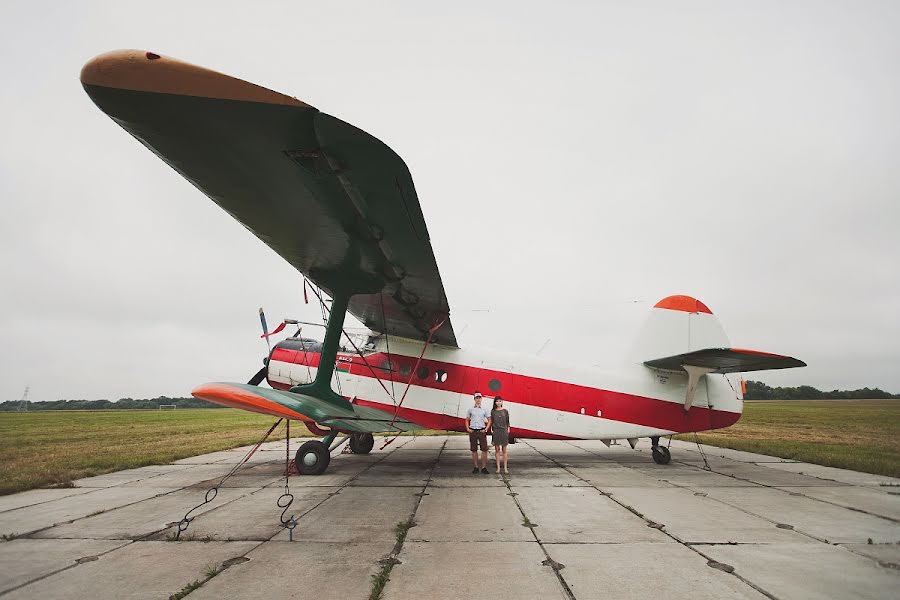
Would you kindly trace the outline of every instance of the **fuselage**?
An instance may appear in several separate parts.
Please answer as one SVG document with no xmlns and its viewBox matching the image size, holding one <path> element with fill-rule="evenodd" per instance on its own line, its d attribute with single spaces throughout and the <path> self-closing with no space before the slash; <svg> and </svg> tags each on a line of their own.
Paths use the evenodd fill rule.
<svg viewBox="0 0 900 600">
<path fill-rule="evenodd" d="M 521 438 L 618 440 L 728 427 L 739 420 L 744 402 L 721 374 L 703 377 L 689 412 L 683 409 L 688 376 L 683 373 L 656 370 L 635 362 L 610 370 L 552 362 L 529 356 L 483 349 L 466 349 L 429 345 L 409 340 L 372 338 L 362 354 L 339 353 L 333 388 L 351 402 L 384 410 L 429 428 L 463 432 L 466 412 L 473 404 L 473 394 L 478 391 L 488 398 L 484 405 L 490 408 L 490 398 L 501 395 L 510 414 L 512 437 Z M 314 380 L 319 362 L 319 347 L 310 340 L 290 339 L 280 342 L 270 354 L 267 380 L 273 388 L 285 390 Z"/>
</svg>

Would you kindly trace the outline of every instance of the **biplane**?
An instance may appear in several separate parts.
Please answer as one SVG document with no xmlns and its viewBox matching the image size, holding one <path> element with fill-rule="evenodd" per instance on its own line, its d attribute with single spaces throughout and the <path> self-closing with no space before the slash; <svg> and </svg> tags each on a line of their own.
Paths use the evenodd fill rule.
<svg viewBox="0 0 900 600">
<path fill-rule="evenodd" d="M 460 347 L 450 319 L 450 309 L 412 178 L 403 160 L 377 138 L 304 102 L 242 80 L 150 52 L 124 49 L 97 56 L 83 67 L 80 80 L 91 99 L 106 114 L 299 271 L 314 291 L 331 297 L 322 341 L 294 335 L 275 344 L 260 371 L 246 383 L 209 383 L 195 388 L 192 395 L 219 404 L 302 422 L 321 438 L 305 442 L 296 453 L 296 465 L 302 474 L 324 473 L 338 436 L 348 436 L 351 451 L 364 454 L 372 450 L 376 433 L 394 434 L 423 428 L 461 432 L 473 392 L 502 396 L 511 415 L 511 438 L 628 440 L 632 447 L 642 436 L 651 439 L 653 460 L 666 465 L 672 456 L 659 439 L 673 434 L 729 427 L 741 417 L 743 392 L 733 387 L 726 374 L 804 366 L 804 362 L 788 356 L 732 347 L 716 317 L 704 303 L 682 294 L 664 298 L 652 308 L 628 362 L 613 370 L 553 363 L 536 357 Z M 344 323 L 348 311 L 370 330 L 366 339 L 348 349 Z"/>
</svg>

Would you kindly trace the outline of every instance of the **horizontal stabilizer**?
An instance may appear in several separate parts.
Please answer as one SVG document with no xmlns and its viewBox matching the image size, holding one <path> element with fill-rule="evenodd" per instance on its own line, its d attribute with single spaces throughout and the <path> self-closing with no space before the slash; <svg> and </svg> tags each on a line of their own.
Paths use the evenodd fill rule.
<svg viewBox="0 0 900 600">
<path fill-rule="evenodd" d="M 709 370 L 706 372 L 719 374 L 802 367 L 807 366 L 804 362 L 792 357 L 759 351 L 734 348 L 708 348 L 680 354 L 644 361 L 646 366 L 669 371 L 687 371 L 684 366 L 700 367 Z"/>
<path fill-rule="evenodd" d="M 349 409 L 338 406 L 310 395 L 277 390 L 239 383 L 210 383 L 199 386 L 191 392 L 193 396 L 207 401 L 226 406 L 279 417 L 316 423 L 343 432 L 362 432 L 369 433 L 410 431 L 424 428 L 403 418 L 394 418 L 393 411 L 384 411 L 374 408 L 354 405 Z"/>
</svg>

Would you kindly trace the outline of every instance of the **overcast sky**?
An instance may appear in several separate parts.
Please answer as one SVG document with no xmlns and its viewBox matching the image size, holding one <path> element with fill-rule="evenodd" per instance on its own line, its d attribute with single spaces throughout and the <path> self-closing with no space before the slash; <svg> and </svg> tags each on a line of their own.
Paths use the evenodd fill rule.
<svg viewBox="0 0 900 600">
<path fill-rule="evenodd" d="M 900 2 L 815 2 L 620 2 L 286 3 L 161 2 L 4 3 L 0 40 L 2 134 L 0 138 L 0 400 L 17 399 L 29 384 L 32 399 L 183 396 L 203 381 L 244 381 L 258 369 L 266 347 L 258 337 L 257 308 L 264 305 L 270 320 L 318 318 L 318 308 L 303 304 L 299 274 L 95 107 L 79 85 L 79 68 L 92 56 L 119 47 L 151 50 L 215 69 L 297 97 L 382 139 L 407 161 L 418 191 L 462 346 L 496 347 L 589 364 L 616 363 L 652 305 L 667 294 L 691 294 L 711 306 L 736 346 L 789 354 L 809 362 L 809 368 L 753 375 L 771 385 L 811 384 L 824 389 L 876 386 L 900 393 Z"/>
</svg>

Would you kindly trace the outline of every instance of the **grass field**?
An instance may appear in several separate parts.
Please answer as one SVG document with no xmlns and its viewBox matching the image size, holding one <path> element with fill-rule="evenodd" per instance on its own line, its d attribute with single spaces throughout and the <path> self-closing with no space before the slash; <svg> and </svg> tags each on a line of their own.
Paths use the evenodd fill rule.
<svg viewBox="0 0 900 600">
<path fill-rule="evenodd" d="M 900 400 L 847 400 L 843 401 L 752 401 L 745 403 L 744 415 L 737 424 L 727 429 L 698 434 L 702 443 L 798 460 L 818 464 L 896 477 L 900 477 Z M 678 436 L 687 441 L 694 441 L 694 434 Z"/>
<path fill-rule="evenodd" d="M 114 410 L 110 411 L 56 411 L 0 414 L 0 495 L 33 488 L 65 484 L 75 479 L 125 469 L 155 464 L 164 464 L 181 458 L 256 443 L 276 418 L 232 409 L 188 409 L 167 411 Z M 301 423 L 292 427 L 292 436 L 309 433 Z M 284 439 L 282 424 L 269 439 Z"/>
<path fill-rule="evenodd" d="M 191 409 L 172 411 L 70 411 L 18 413 L 0 413 L 0 495 L 33 488 L 67 484 L 76 479 L 129 468 L 170 462 L 181 458 L 255 443 L 276 419 L 233 409 Z M 819 464 L 900 477 L 900 401 L 869 401 L 787 402 L 781 401 L 747 402 L 742 420 L 730 428 L 699 435 L 702 443 L 783 457 Z M 309 435 L 304 427 L 296 423 L 291 435 Z M 270 439 L 284 439 L 282 425 Z M 692 434 L 680 437 L 692 442 Z"/>
</svg>

